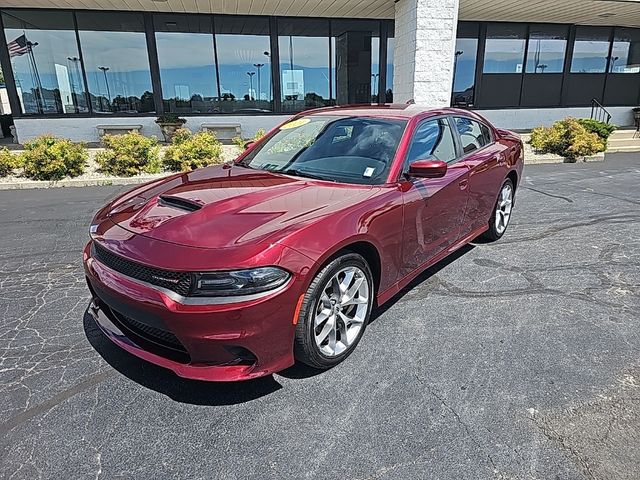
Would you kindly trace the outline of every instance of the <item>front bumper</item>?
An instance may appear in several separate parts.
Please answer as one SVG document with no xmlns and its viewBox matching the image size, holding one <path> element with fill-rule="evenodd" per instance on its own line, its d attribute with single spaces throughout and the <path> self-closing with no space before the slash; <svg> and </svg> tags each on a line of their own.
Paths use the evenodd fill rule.
<svg viewBox="0 0 640 480">
<path fill-rule="evenodd" d="M 119 347 L 142 359 L 171 370 L 181 377 L 210 381 L 233 381 L 250 379 L 274 373 L 293 365 L 294 314 L 302 289 L 302 279 L 296 275 L 283 287 L 264 297 L 244 302 L 216 304 L 185 304 L 177 302 L 169 293 L 112 270 L 91 257 L 90 242 L 84 249 L 84 264 L 87 281 L 93 297 L 89 312 L 105 335 Z"/>
</svg>

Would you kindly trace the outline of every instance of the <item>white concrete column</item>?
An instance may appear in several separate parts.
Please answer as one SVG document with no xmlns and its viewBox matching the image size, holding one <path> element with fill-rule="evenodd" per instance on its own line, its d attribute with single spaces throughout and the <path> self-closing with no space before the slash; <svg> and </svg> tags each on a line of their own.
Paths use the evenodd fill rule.
<svg viewBox="0 0 640 480">
<path fill-rule="evenodd" d="M 458 19 L 459 0 L 398 0 L 395 5 L 394 73 L 393 86 L 394 102 L 403 103 L 413 99 L 415 103 L 436 107 L 449 106 L 451 101 L 456 36 Z"/>
</svg>

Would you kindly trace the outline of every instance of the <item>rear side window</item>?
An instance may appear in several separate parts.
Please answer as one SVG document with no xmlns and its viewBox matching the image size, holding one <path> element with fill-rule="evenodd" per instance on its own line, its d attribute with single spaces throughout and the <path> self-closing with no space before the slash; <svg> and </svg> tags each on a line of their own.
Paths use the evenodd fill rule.
<svg viewBox="0 0 640 480">
<path fill-rule="evenodd" d="M 427 120 L 418 125 L 414 133 L 407 159 L 407 165 L 419 160 L 441 160 L 445 162 L 450 162 L 456 159 L 456 152 L 454 138 L 449 123 L 445 118 Z"/>
<path fill-rule="evenodd" d="M 460 136 L 464 155 L 482 148 L 491 143 L 492 140 L 491 133 L 488 127 L 478 122 L 465 117 L 455 117 L 455 123 Z"/>
</svg>

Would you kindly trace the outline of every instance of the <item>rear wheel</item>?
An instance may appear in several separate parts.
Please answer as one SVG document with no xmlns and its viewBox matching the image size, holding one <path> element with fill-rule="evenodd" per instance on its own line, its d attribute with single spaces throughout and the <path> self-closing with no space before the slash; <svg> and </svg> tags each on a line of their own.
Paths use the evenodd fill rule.
<svg viewBox="0 0 640 480">
<path fill-rule="evenodd" d="M 502 186 L 493 212 L 489 222 L 489 228 L 483 235 L 484 238 L 490 241 L 495 241 L 501 238 L 507 229 L 511 215 L 513 205 L 514 193 L 514 186 L 511 179 L 506 179 Z"/>
<path fill-rule="evenodd" d="M 317 274 L 307 290 L 299 315 L 295 338 L 294 351 L 296 359 L 315 368 L 327 369 L 341 362 L 353 351 L 363 335 L 371 313 L 373 302 L 373 283 L 371 271 L 363 257 L 355 253 L 345 253 L 332 261 Z"/>
</svg>

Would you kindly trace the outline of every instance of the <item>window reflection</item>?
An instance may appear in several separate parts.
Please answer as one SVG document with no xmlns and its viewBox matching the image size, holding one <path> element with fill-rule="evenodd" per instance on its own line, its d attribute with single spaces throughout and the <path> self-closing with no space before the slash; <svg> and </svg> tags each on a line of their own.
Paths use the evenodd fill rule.
<svg viewBox="0 0 640 480">
<path fill-rule="evenodd" d="M 523 69 L 523 65 L 525 44 L 525 25 L 493 24 L 489 24 L 487 28 L 487 36 L 485 48 L 485 53 L 483 69 L 483 73 L 522 73 Z"/>
<path fill-rule="evenodd" d="M 609 71 L 613 73 L 640 73 L 640 30 L 628 28 L 619 28 L 616 29 L 610 62 Z"/>
<path fill-rule="evenodd" d="M 454 59 L 454 83 L 453 87 L 454 93 L 454 99 L 453 104 L 459 106 L 473 105 L 477 53 L 478 41 L 476 38 L 459 38 L 456 42 L 456 49 Z"/>
<path fill-rule="evenodd" d="M 384 102 L 388 103 L 393 103 L 393 90 L 394 68 L 394 37 L 388 37 L 387 42 L 387 63 L 386 67 L 387 71 L 386 76 L 386 89 Z"/>
<path fill-rule="evenodd" d="M 77 18 L 81 45 L 93 111 L 97 113 L 140 113 L 153 112 L 155 108 L 153 98 L 145 34 L 141 15 L 133 14 L 117 13 L 97 15 L 93 13 L 79 12 Z"/>
<path fill-rule="evenodd" d="M 156 40 L 164 105 L 165 111 L 181 114 L 186 113 L 213 113 L 218 111 L 218 91 L 216 77 L 211 18 L 206 16 L 193 16 L 161 15 L 154 18 Z"/>
<path fill-rule="evenodd" d="M 311 108 L 326 106 L 332 104 L 329 89 L 330 82 L 329 57 L 329 23 L 315 19 L 311 20 L 303 19 L 280 19 L 278 23 L 279 29 L 278 41 L 279 45 L 282 109 L 286 112 L 293 112 Z"/>
<path fill-rule="evenodd" d="M 571 69 L 571 73 L 604 73 L 606 69 L 610 43 L 609 40 L 609 29 L 605 29 L 594 27 L 577 27 L 572 60 Z"/>
<path fill-rule="evenodd" d="M 271 60 L 268 18 L 242 17 L 225 17 L 217 16 L 215 20 L 216 48 L 219 73 L 219 90 L 220 100 L 218 105 L 221 112 L 270 112 L 273 107 L 272 101 Z"/>
<path fill-rule="evenodd" d="M 567 39 L 567 28 L 563 26 L 532 26 L 530 31 L 526 71 L 528 73 L 562 73 L 564 69 L 564 63 Z"/>
<path fill-rule="evenodd" d="M 5 11 L 2 15 L 7 43 L 22 112 L 26 114 L 67 114 L 88 112 L 84 83 L 73 23 L 72 15 L 67 12 L 49 12 L 48 11 Z"/>
</svg>

